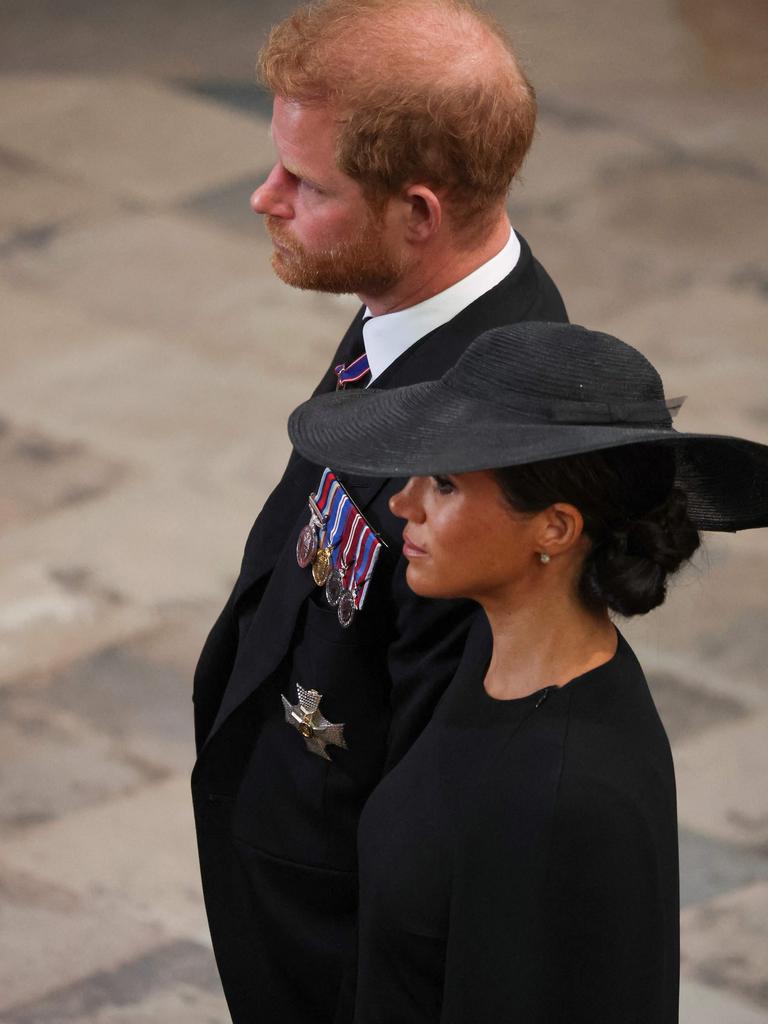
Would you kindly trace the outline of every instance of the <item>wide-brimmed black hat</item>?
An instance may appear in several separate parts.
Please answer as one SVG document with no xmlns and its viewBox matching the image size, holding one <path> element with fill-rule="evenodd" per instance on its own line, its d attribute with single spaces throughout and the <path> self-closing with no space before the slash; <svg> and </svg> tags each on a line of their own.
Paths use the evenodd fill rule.
<svg viewBox="0 0 768 1024">
<path fill-rule="evenodd" d="M 353 474 L 392 477 L 454 473 L 516 465 L 636 443 L 664 442 L 676 446 L 678 481 L 688 495 L 689 516 L 699 529 L 729 531 L 768 525 L 768 446 L 734 437 L 676 432 L 671 417 L 682 400 L 666 400 L 660 375 L 641 353 L 615 337 L 574 325 L 540 322 L 526 322 L 492 329 L 479 336 L 440 380 L 387 390 L 370 389 L 322 395 L 301 405 L 291 415 L 288 427 L 293 446 L 308 459 Z"/>
</svg>

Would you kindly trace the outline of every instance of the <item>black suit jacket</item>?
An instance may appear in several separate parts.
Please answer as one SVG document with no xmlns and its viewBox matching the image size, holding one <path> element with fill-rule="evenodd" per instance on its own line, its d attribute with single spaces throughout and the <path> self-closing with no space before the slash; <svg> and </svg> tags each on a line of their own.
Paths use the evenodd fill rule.
<svg viewBox="0 0 768 1024">
<path fill-rule="evenodd" d="M 402 523 L 390 514 L 387 501 L 403 482 L 389 479 L 342 477 L 355 502 L 386 543 L 363 609 L 345 631 L 314 585 L 310 571 L 297 566 L 294 543 L 307 518 L 307 495 L 317 487 L 323 469 L 293 453 L 282 479 L 268 499 L 249 536 L 238 581 L 201 654 L 194 685 L 195 724 L 199 755 L 193 779 L 203 882 L 214 948 L 235 1024 L 280 1020 L 282 1024 L 333 1021 L 343 969 L 353 951 L 356 896 L 356 828 L 362 806 L 388 765 L 395 764 L 420 733 L 454 673 L 476 610 L 467 602 L 429 601 L 416 597 L 405 585 L 405 561 L 400 553 Z M 509 276 L 447 323 L 412 345 L 375 382 L 378 389 L 436 379 L 452 365 L 476 336 L 491 327 L 523 320 L 565 320 L 566 313 L 557 290 L 522 238 L 520 260 Z M 333 748 L 330 763 L 307 751 L 300 734 L 284 723 L 280 693 L 296 701 L 295 683 L 321 691 L 325 718 L 345 724 L 346 750 Z M 315 394 L 334 389 L 333 365 L 347 360 L 360 328 L 361 310 L 345 336 Z"/>
</svg>

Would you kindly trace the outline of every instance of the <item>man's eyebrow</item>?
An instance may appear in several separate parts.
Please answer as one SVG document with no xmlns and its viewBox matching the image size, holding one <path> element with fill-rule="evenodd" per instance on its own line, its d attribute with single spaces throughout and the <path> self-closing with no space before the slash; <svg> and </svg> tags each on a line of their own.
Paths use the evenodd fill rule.
<svg viewBox="0 0 768 1024">
<path fill-rule="evenodd" d="M 324 190 L 328 187 L 319 182 L 310 175 L 306 173 L 300 168 L 295 165 L 291 165 L 285 161 L 281 161 L 285 170 L 290 174 L 296 178 L 306 182 L 314 187 Z"/>
</svg>

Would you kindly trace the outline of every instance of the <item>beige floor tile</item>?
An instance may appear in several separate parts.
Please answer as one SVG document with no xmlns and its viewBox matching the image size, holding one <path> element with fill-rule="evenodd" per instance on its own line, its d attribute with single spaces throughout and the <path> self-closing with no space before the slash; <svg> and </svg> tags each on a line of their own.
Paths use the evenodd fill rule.
<svg viewBox="0 0 768 1024">
<path fill-rule="evenodd" d="M 31 119 L 38 120 L 47 119 L 53 121 L 70 110 L 88 102 L 97 80 L 85 78 L 75 75 L 57 76 L 43 74 L 13 74 L 0 76 L 0 126 L 4 139 L 10 141 L 19 125 Z"/>
<path fill-rule="evenodd" d="M 37 517 L 53 515 L 60 508 L 69 504 L 78 505 L 109 489 L 124 475 L 124 466 L 89 450 L 87 444 L 59 439 L 39 430 L 21 429 L 5 419 L 0 422 L 0 473 L 3 479 L 3 487 L 0 496 L 0 532 L 19 526 Z"/>
<path fill-rule="evenodd" d="M 297 351 L 303 359 L 307 349 L 316 346 L 324 368 L 358 303 L 309 293 L 299 295 L 277 281 L 269 268 L 270 244 L 261 225 L 255 221 L 253 240 L 227 234 L 188 215 L 157 215 L 126 215 L 55 238 L 44 252 L 19 255 L 6 261 L 6 278 L 75 304 L 104 320 L 158 333 L 183 346 L 201 349 L 209 360 L 228 357 L 234 352 L 261 353 L 262 364 L 291 371 L 291 354 Z"/>
<path fill-rule="evenodd" d="M 152 617 L 145 606 L 127 603 L 112 585 L 92 576 L 87 562 L 78 561 L 64 545 L 56 545 L 57 556 L 46 562 L 39 552 L 16 550 L 16 533 L 3 538 L 4 549 L 0 558 L 0 685 L 24 674 L 50 670 L 108 644 L 121 642 L 152 625 Z M 43 533 L 55 536 L 56 530 L 43 527 Z"/>
<path fill-rule="evenodd" d="M 12 699 L 3 701 L 4 716 L 0 724 L 0 834 L 4 843 L 22 828 L 45 821 L 63 817 L 83 807 L 100 804 L 137 790 L 168 773 L 163 765 L 146 757 L 140 741 L 134 746 L 90 727 L 77 713 L 48 707 L 34 682 L 29 681 L 16 687 Z"/>
<path fill-rule="evenodd" d="M 123 72 L 169 77 L 224 77 L 251 81 L 256 50 L 267 26 L 288 13 L 288 0 L 259 0 L 259 4 L 227 3 L 210 4 L 209 0 L 185 0 L 183 9 L 149 0 L 132 0 L 131 4 L 115 3 L 106 8 L 96 0 L 81 2 L 74 8 L 62 6 L 59 0 L 37 0 L 29 16 L 7 16 L 0 52 L 3 66 L 27 73 L 53 69 L 72 74 L 93 73 L 113 74 Z M 7 0 L 5 8 L 26 14 L 30 10 L 27 0 Z"/>
<path fill-rule="evenodd" d="M 681 915 L 681 963 L 683 973 L 712 986 L 730 991 L 751 1001 L 764 1011 L 768 1011 L 768 984 L 765 973 L 765 965 L 768 960 L 768 939 L 764 928 L 768 913 L 768 883 L 761 883 L 728 894 L 705 904 L 686 908 Z"/>
<path fill-rule="evenodd" d="M 681 982 L 680 1003 L 680 1024 L 768 1024 L 768 1011 L 763 1010 L 752 1004 L 733 997 L 726 992 L 683 978 Z"/>
<path fill-rule="evenodd" d="M 601 327 L 638 348 L 656 364 L 669 388 L 682 386 L 689 399 L 681 416 L 688 414 L 697 397 L 692 385 L 687 384 L 689 371 L 699 366 L 717 372 L 725 359 L 732 366 L 738 357 L 746 357 L 745 366 L 754 365 L 754 360 L 768 366 L 768 355 L 763 344 L 765 313 L 765 301 L 757 289 L 745 284 L 726 284 L 724 279 L 745 276 L 747 271 L 735 264 L 719 268 L 721 282 L 693 283 L 688 287 L 650 298 L 641 305 L 619 310 L 604 320 Z M 718 415 L 720 410 L 715 404 L 711 412 Z"/>
<path fill-rule="evenodd" d="M 768 351 L 763 355 L 757 345 L 754 355 L 733 355 L 726 351 L 716 358 L 701 357 L 698 361 L 672 367 L 665 376 L 672 381 L 668 394 L 686 392 L 689 396 L 678 418 L 678 429 L 741 436 L 763 444 L 768 444 Z M 751 546 L 751 537 L 744 542 Z"/>
<path fill-rule="evenodd" d="M 640 88 L 630 82 L 614 81 L 609 92 L 594 83 L 581 83 L 576 91 L 575 105 L 604 117 L 627 130 L 632 128 L 656 139 L 665 140 L 678 152 L 723 166 L 751 168 L 758 173 L 768 164 L 768 139 L 765 132 L 755 131 L 768 97 L 768 86 L 759 84 L 741 88 L 725 87 L 721 77 L 698 74 L 690 76 L 671 90 L 664 81 L 655 81 L 649 75 Z"/>
<path fill-rule="evenodd" d="M 97 187 L 83 185 L 74 180 L 64 180 L 47 170 L 38 167 L 31 161 L 4 153 L 0 157 L 0 246 L 26 233 L 54 229 L 66 224 L 107 215 L 116 208 L 116 200 L 111 194 Z"/>
<path fill-rule="evenodd" d="M 747 267 L 764 265 L 764 248 L 761 236 L 754 228 L 754 212 L 768 204 L 768 184 L 764 178 L 747 178 L 707 167 L 690 166 L 669 156 L 645 164 L 637 163 L 609 180 L 595 185 L 577 200 L 567 200 L 560 209 L 524 205 L 517 209 L 513 192 L 510 215 L 561 288 L 572 321 L 599 327 L 631 310 L 665 297 L 674 297 L 694 286 L 722 285 Z"/>
<path fill-rule="evenodd" d="M 648 615 L 621 622 L 620 627 L 634 646 L 646 669 L 666 671 L 723 697 L 743 701 L 747 707 L 757 710 L 768 708 L 768 695 L 765 684 L 765 666 L 768 659 L 768 638 L 765 631 L 765 582 L 768 571 L 768 539 L 763 531 L 751 531 L 732 535 L 705 534 L 702 548 L 695 556 L 694 563 L 670 582 L 666 603 Z"/>
<path fill-rule="evenodd" d="M 124 198 L 151 203 L 177 202 L 203 189 L 269 166 L 272 154 L 266 123 L 203 101 L 177 89 L 128 76 L 78 79 L 5 76 L 0 87 L 7 97 L 0 119 L 6 147 L 43 165 Z"/>
<path fill-rule="evenodd" d="M 115 799 L 107 805 L 80 810 L 58 821 L 27 830 L 25 834 L 4 844 L 2 861 L 11 871 L 23 872 L 48 885 L 54 884 L 74 894 L 105 925 L 113 914 L 116 928 L 122 920 L 140 922 L 156 935 L 195 938 L 206 935 L 188 777 L 184 776 L 146 787 L 135 795 Z M 145 851 L 152 850 L 150 865 Z"/>
<path fill-rule="evenodd" d="M 201 353 L 194 345 L 173 344 L 163 337 L 129 335 L 124 330 L 106 331 L 98 349 L 66 346 L 42 360 L 26 359 L 0 379 L 0 406 L 9 420 L 21 425 L 14 429 L 43 432 L 62 445 L 97 444 L 99 456 L 136 469 L 143 466 L 180 475 L 179 471 L 196 467 L 198 477 L 227 475 L 230 459 L 267 457 L 275 440 L 284 455 L 285 421 L 291 409 L 311 391 L 329 361 L 334 342 L 323 346 L 309 331 L 283 337 L 272 358 L 265 361 L 259 348 L 263 338 L 257 338 L 250 351 L 235 352 L 224 358 L 215 352 Z"/>
<path fill-rule="evenodd" d="M 19 869 L 11 868 L 11 881 L 21 873 L 25 880 L 20 892 L 17 884 L 15 892 L 0 893 L 0 1020 L 4 1010 L 77 980 L 87 973 L 113 969 L 123 962 L 162 943 L 167 938 L 158 924 L 133 915 L 128 907 L 117 908 L 91 899 L 83 900 L 60 882 L 50 883 L 30 873 L 22 863 Z M 0 881 L 5 882 L 10 874 L 4 862 L 0 864 Z M 65 852 L 59 848 L 57 855 L 62 858 Z"/>
<path fill-rule="evenodd" d="M 119 339 L 128 344 L 139 332 L 120 328 L 88 313 L 65 295 L 54 296 L 41 292 L 40 287 L 26 286 L 17 280 L 11 282 L 0 273 L 0 302 L 3 324 L 3 375 L 25 371 L 30 378 L 41 374 L 45 377 L 50 360 L 63 357 L 80 361 L 84 366 L 89 353 L 100 348 L 108 340 L 115 342 Z"/>
<path fill-rule="evenodd" d="M 71 1019 L 71 1024 L 156 1024 L 161 1021 L 165 1024 L 230 1024 L 231 1020 L 223 996 L 201 991 L 188 985 L 177 985 L 174 990 L 151 994 L 139 1002 L 128 1006 L 113 1006 L 99 1009 L 96 1014 Z M 752 1024 L 745 1020 L 743 1024 Z M 740 1024 L 739 1020 L 732 1024 Z"/>
<path fill-rule="evenodd" d="M 593 84 L 604 89 L 606 81 L 626 83 L 628 88 L 643 89 L 648 81 L 664 82 L 667 88 L 690 75 L 699 57 L 699 49 L 662 0 L 652 0 L 641 8 L 627 0 L 607 5 L 601 0 L 587 0 L 577 5 L 565 5 L 559 0 L 511 5 L 496 0 L 490 6 L 508 30 L 538 88 L 542 91 L 556 89 L 561 96 L 569 96 Z"/>
<path fill-rule="evenodd" d="M 539 120 L 536 141 L 524 165 L 519 183 L 513 188 L 512 202 L 543 204 L 556 210 L 569 201 L 576 201 L 598 181 L 609 180 L 615 175 L 623 175 L 631 165 L 654 159 L 655 147 L 640 136 L 618 130 L 609 123 L 598 124 L 558 116 L 545 108 Z"/>
<path fill-rule="evenodd" d="M 762 714 L 713 730 L 701 736 L 678 744 L 675 754 L 675 761 L 678 790 L 678 811 L 681 824 L 703 833 L 751 846 L 765 846 L 768 841 L 768 815 L 766 811 L 764 786 L 760 783 L 768 777 L 768 715 Z"/>
<path fill-rule="evenodd" d="M 239 568 L 244 542 L 256 512 L 274 484 L 275 472 L 270 472 L 269 481 L 251 480 L 247 485 L 231 480 L 214 490 L 209 483 L 184 489 L 174 478 L 134 481 L 89 504 L 59 513 L 52 528 L 42 522 L 0 537 L 0 558 L 13 628 L 6 629 L 0 664 L 7 675 L 15 675 L 26 662 L 33 671 L 137 632 L 156 621 L 166 603 L 217 599 L 228 593 Z M 115 598 L 103 608 L 88 601 L 75 605 L 44 581 L 52 574 L 59 578 L 79 572 L 88 574 L 95 588 L 108 590 Z M 20 597 L 13 583 L 28 572 L 33 575 L 29 599 Z"/>
</svg>

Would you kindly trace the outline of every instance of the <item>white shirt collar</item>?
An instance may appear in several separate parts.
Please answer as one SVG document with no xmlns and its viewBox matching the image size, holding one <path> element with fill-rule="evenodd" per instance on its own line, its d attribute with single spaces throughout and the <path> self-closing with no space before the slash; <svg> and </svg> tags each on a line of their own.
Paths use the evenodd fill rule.
<svg viewBox="0 0 768 1024">
<path fill-rule="evenodd" d="M 370 383 L 383 373 L 397 358 L 418 340 L 447 322 L 509 275 L 518 263 L 521 249 L 517 234 L 512 230 L 508 241 L 500 252 L 461 280 L 434 296 L 414 306 L 391 313 L 373 316 L 367 308 L 364 316 L 369 317 L 363 324 L 363 338 L 371 372 Z"/>
</svg>

